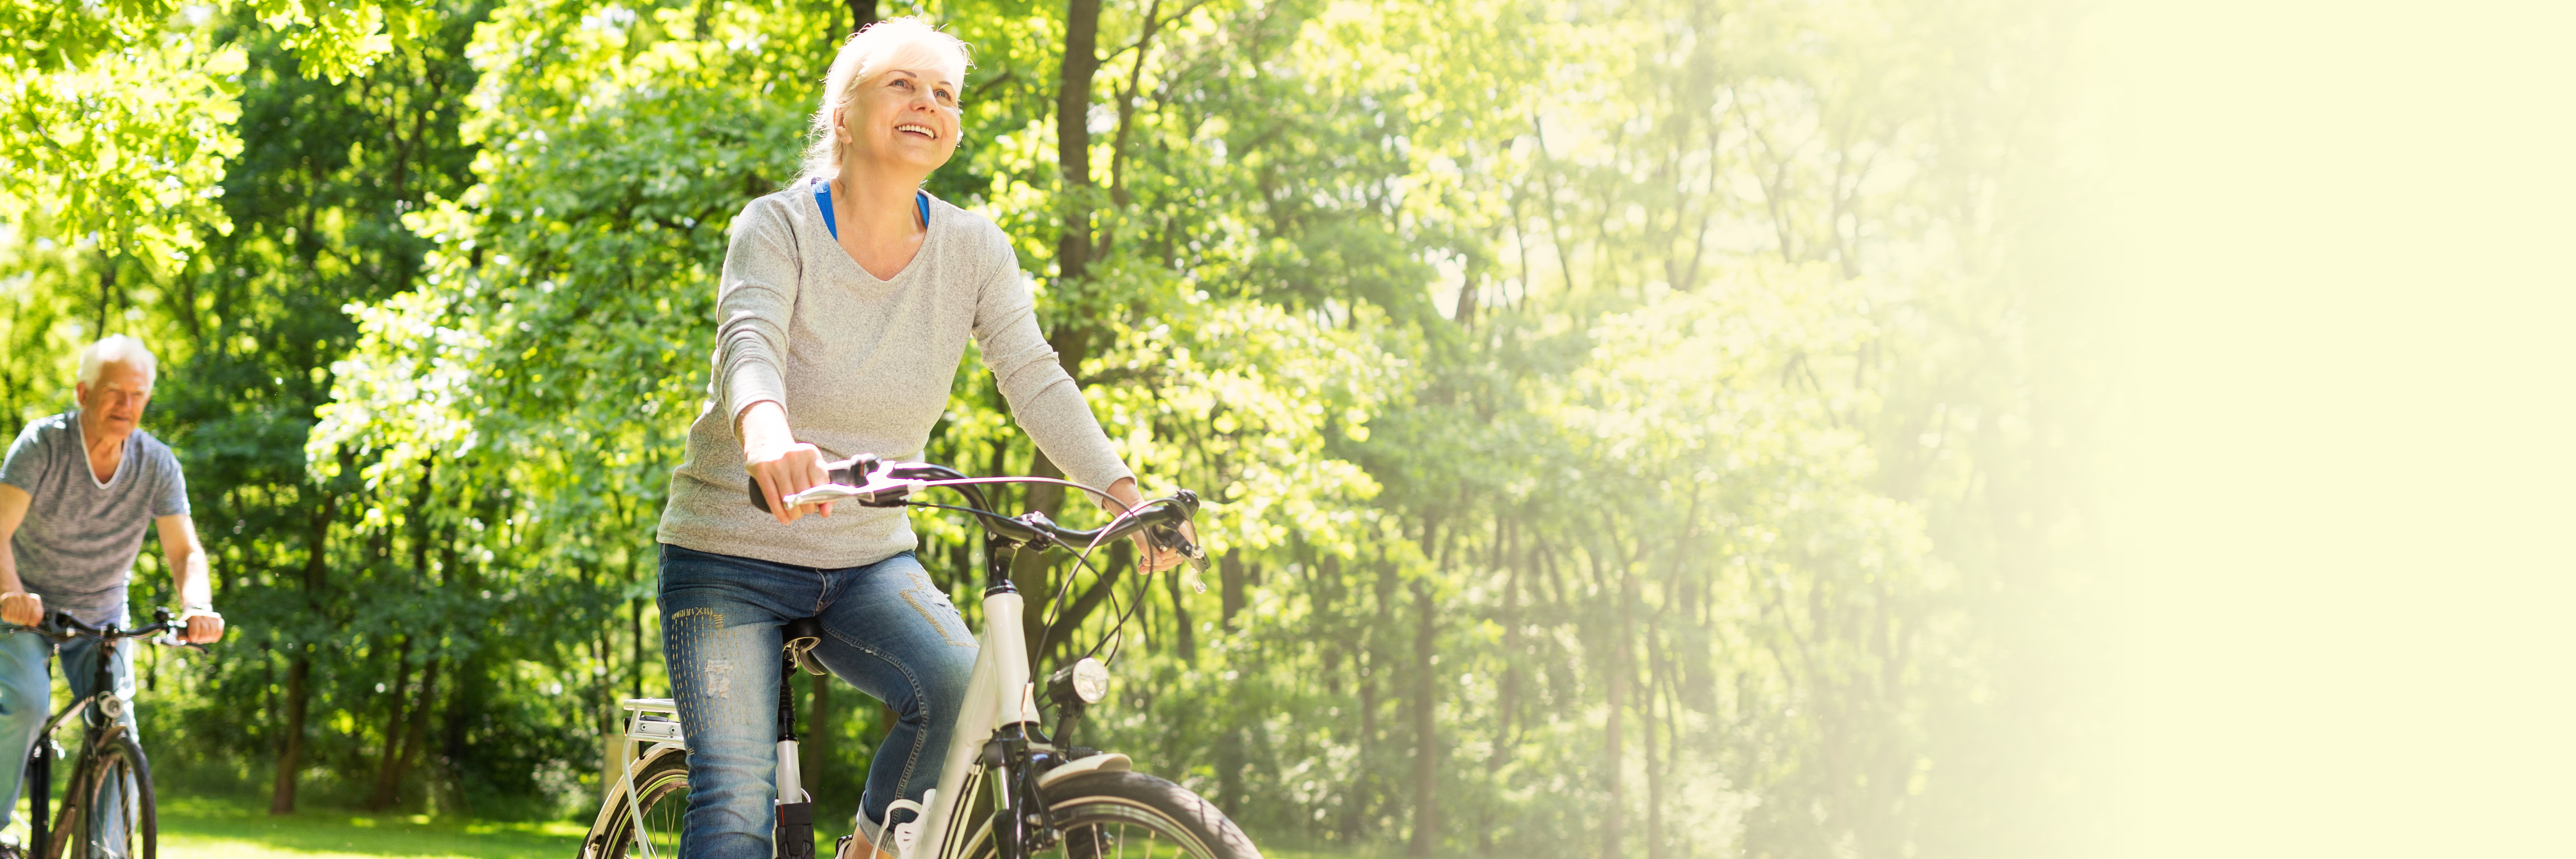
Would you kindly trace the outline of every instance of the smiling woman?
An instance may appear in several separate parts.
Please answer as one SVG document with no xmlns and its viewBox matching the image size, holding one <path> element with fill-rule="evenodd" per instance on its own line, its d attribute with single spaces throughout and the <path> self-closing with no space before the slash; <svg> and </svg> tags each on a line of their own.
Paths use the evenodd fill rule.
<svg viewBox="0 0 2576 859">
<path fill-rule="evenodd" d="M 956 141 L 956 94 L 963 85 L 969 62 L 965 43 L 914 18 L 904 17 L 882 20 L 849 38 L 828 71 L 821 102 L 811 120 L 812 141 L 805 152 L 803 176 L 827 182 L 839 177 L 845 166 L 845 151 L 853 141 L 844 121 L 845 114 L 861 96 L 861 83 L 876 83 L 875 89 L 897 88 L 907 95 L 926 88 L 948 116 L 946 127 L 925 123 L 925 133 L 953 151 Z M 873 80 L 887 72 L 897 72 L 888 80 Z"/>
<path fill-rule="evenodd" d="M 832 64 L 815 114 L 804 178 L 747 205 L 735 221 L 718 286 L 716 370 L 706 406 L 692 426 L 658 533 L 666 657 L 681 720 L 688 725 L 688 809 L 682 824 L 683 856 L 767 858 L 778 734 L 771 708 L 781 681 L 776 667 L 783 623 L 813 616 L 826 632 L 814 656 L 834 674 L 885 702 L 898 716 L 873 758 L 848 856 L 869 857 L 889 827 L 903 824 L 889 807 L 897 798 L 918 801 L 934 783 L 977 651 L 958 614 L 912 554 L 917 542 L 900 509 L 783 505 L 781 498 L 825 482 L 824 459 L 874 454 L 898 460 L 919 458 L 946 406 L 970 335 L 1028 437 L 1069 477 L 1136 505 L 1137 486 L 1037 325 L 1031 293 L 1008 238 L 990 220 L 929 196 L 920 185 L 956 151 L 961 123 L 956 94 L 968 63 L 964 44 L 914 19 L 891 19 L 852 37 Z M 746 471 L 773 513 L 760 513 L 743 495 Z M 1175 567 L 1178 556 L 1148 548 L 1148 569 Z"/>
</svg>

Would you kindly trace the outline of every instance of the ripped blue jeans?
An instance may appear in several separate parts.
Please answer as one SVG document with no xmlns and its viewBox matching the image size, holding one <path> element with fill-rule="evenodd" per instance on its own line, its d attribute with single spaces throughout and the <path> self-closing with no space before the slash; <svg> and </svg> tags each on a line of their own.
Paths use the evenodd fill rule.
<svg viewBox="0 0 2576 859">
<path fill-rule="evenodd" d="M 884 825 L 887 807 L 896 798 L 917 800 L 935 785 L 958 710 L 964 699 L 978 647 L 952 603 L 909 551 L 865 567 L 822 569 L 707 553 L 662 543 L 659 594 L 668 669 L 690 752 L 690 789 L 680 859 L 767 859 L 770 855 L 783 623 L 806 616 L 819 617 L 826 635 L 814 653 L 831 673 L 890 706 L 897 719 L 873 758 L 859 809 L 871 832 Z M 816 774 L 809 768 L 803 780 L 811 786 Z M 818 820 L 833 811 L 816 808 Z"/>
</svg>

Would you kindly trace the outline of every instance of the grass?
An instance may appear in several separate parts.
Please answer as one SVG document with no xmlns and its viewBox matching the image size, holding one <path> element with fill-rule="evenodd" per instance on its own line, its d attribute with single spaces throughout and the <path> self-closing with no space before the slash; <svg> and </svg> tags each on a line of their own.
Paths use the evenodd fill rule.
<svg viewBox="0 0 2576 859">
<path fill-rule="evenodd" d="M 207 798 L 170 797 L 160 805 L 160 847 L 162 855 L 195 859 L 541 859 L 563 859 L 576 856 L 585 825 L 567 822 L 519 823 L 437 820 L 426 815 L 366 814 L 312 809 L 284 818 L 269 817 L 261 807 Z"/>
<path fill-rule="evenodd" d="M 587 824 L 562 821 L 513 823 L 432 818 L 428 815 L 370 814 L 331 810 L 307 810 L 285 818 L 267 816 L 265 808 L 241 801 L 199 796 L 162 797 L 159 813 L 161 855 L 191 859 L 567 859 L 578 855 L 578 844 Z M 1362 859 L 1348 854 L 1264 848 L 1264 859 Z M 826 823 L 817 834 L 817 850 L 827 855 L 839 828 Z"/>
</svg>

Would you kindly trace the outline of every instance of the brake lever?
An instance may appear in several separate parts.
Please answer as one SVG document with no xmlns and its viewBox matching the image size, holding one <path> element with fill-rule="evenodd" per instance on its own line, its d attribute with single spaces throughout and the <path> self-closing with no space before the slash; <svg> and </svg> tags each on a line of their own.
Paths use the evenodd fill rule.
<svg viewBox="0 0 2576 859">
<path fill-rule="evenodd" d="M 1182 555 L 1189 569 L 1182 576 L 1184 582 L 1192 587 L 1196 593 L 1205 593 L 1207 588 L 1199 574 L 1205 573 L 1209 567 L 1204 549 L 1181 535 L 1177 526 L 1165 525 L 1147 529 L 1148 536 L 1158 549 L 1177 552 Z"/>
<path fill-rule="evenodd" d="M 170 631 L 147 640 L 151 643 L 162 646 L 179 647 L 194 650 L 200 653 L 211 653 L 203 644 L 182 640 L 176 631 Z"/>
</svg>

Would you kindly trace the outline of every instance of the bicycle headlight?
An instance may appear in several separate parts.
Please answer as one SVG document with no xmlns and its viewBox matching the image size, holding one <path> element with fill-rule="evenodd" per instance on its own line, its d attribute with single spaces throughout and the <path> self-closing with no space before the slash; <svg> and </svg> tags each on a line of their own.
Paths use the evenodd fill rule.
<svg viewBox="0 0 2576 859">
<path fill-rule="evenodd" d="M 1096 703 L 1106 697 L 1109 680 L 1109 674 L 1103 664 L 1091 657 L 1085 657 L 1074 664 L 1072 672 L 1072 683 L 1074 694 L 1087 704 Z"/>
<path fill-rule="evenodd" d="M 1094 658 L 1084 657 L 1072 665 L 1058 670 L 1048 678 L 1048 697 L 1061 705 L 1078 702 L 1083 705 L 1095 704 L 1106 697 L 1110 675 L 1104 665 Z"/>
</svg>

